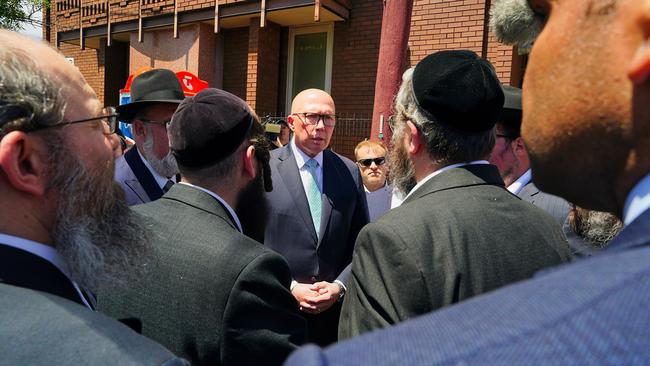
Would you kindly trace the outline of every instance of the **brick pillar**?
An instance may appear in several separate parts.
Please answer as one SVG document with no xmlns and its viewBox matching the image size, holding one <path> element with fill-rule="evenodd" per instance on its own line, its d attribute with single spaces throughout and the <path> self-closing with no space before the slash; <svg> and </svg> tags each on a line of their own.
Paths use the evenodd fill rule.
<svg viewBox="0 0 650 366">
<path fill-rule="evenodd" d="M 137 42 L 137 33 L 132 33 L 130 41 L 130 74 L 134 73 L 146 66 L 154 68 L 166 68 L 176 72 L 185 70 L 191 72 L 207 82 L 211 87 L 214 83 L 215 75 L 215 49 L 216 39 L 210 25 L 202 24 L 193 24 L 179 28 L 179 38 L 173 38 L 173 30 L 169 29 L 149 31 L 144 31 L 143 43 Z"/>
<path fill-rule="evenodd" d="M 274 23 L 268 21 L 264 28 L 259 27 L 260 18 L 254 18 L 250 20 L 248 46 L 246 98 L 247 103 L 262 117 L 266 114 L 277 114 L 279 78 L 281 27 Z"/>
</svg>

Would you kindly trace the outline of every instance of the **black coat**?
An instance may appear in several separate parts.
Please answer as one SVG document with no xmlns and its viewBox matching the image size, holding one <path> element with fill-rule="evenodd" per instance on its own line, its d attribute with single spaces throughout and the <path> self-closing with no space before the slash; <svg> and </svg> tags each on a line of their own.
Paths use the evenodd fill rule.
<svg viewBox="0 0 650 366">
<path fill-rule="evenodd" d="M 527 278 L 542 268 L 556 265 L 571 259 L 571 254 L 561 228 L 549 214 L 509 193 L 504 187 L 496 167 L 489 165 L 470 165 L 445 171 L 431 179 L 410 195 L 400 207 L 390 211 L 376 222 L 368 225 L 362 230 L 356 243 L 351 276 L 339 326 L 339 338 L 346 338 L 379 328 L 385 327 Z"/>
<path fill-rule="evenodd" d="M 142 322 L 142 333 L 161 343 L 196 365 L 246 365 L 255 364 L 278 365 L 304 340 L 305 326 L 303 318 L 299 315 L 296 302 L 289 291 L 291 278 L 288 265 L 282 257 L 239 232 L 224 206 L 207 193 L 183 184 L 176 184 L 159 200 L 135 207 L 135 211 L 143 215 L 156 235 L 153 255 L 146 268 L 147 274 L 139 281 L 130 284 L 129 290 L 107 289 L 98 295 L 100 309 L 117 318 L 139 318 Z"/>
</svg>

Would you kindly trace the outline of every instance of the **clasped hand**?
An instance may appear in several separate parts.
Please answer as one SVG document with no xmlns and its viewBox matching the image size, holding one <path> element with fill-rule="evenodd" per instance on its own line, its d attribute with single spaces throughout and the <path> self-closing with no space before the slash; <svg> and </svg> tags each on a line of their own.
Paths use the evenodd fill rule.
<svg viewBox="0 0 650 366">
<path fill-rule="evenodd" d="M 298 283 L 291 292 L 299 304 L 300 310 L 306 313 L 317 314 L 329 309 L 339 298 L 340 293 L 340 289 L 337 284 L 323 281 L 312 284 L 306 284 Z"/>
</svg>

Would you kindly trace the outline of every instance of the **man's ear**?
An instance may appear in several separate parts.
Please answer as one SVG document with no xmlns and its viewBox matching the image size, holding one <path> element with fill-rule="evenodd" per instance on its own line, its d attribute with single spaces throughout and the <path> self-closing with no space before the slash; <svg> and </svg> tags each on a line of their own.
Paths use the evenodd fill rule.
<svg viewBox="0 0 650 366">
<path fill-rule="evenodd" d="M 0 165 L 8 182 L 17 190 L 22 191 L 37 196 L 44 196 L 48 183 L 48 157 L 42 142 L 36 138 L 23 132 L 13 131 L 3 137 L 0 141 Z"/>
<path fill-rule="evenodd" d="M 252 145 L 246 148 L 244 156 L 243 169 L 244 174 L 251 180 L 255 178 L 257 174 L 257 163 L 255 155 L 255 147 Z"/>
<path fill-rule="evenodd" d="M 133 120 L 132 122 L 133 132 L 134 136 L 138 136 L 144 138 L 146 137 L 146 130 L 145 126 L 143 122 L 139 120 Z"/>
<path fill-rule="evenodd" d="M 648 81 L 650 74 L 650 0 L 639 0 L 634 6 L 633 12 L 636 19 L 635 26 L 643 28 L 639 31 L 643 35 L 643 39 L 630 63 L 628 67 L 628 76 L 634 84 L 642 84 Z"/>
<path fill-rule="evenodd" d="M 287 122 L 291 131 L 295 130 L 294 129 L 294 120 L 293 115 L 292 117 L 291 115 L 287 117 Z"/>
<path fill-rule="evenodd" d="M 522 154 L 527 153 L 526 147 L 522 137 L 520 136 L 511 141 L 511 145 L 513 150 L 518 157 Z"/>
<path fill-rule="evenodd" d="M 409 143 L 407 149 L 408 153 L 412 155 L 417 154 L 422 147 L 421 138 L 421 133 L 414 124 L 410 121 L 405 121 L 408 129 L 406 135 L 409 139 Z"/>
</svg>

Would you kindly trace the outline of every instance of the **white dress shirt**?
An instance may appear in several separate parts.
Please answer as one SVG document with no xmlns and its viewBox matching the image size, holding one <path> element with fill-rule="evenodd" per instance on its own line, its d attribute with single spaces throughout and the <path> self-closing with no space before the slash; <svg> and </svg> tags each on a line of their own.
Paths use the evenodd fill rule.
<svg viewBox="0 0 650 366">
<path fill-rule="evenodd" d="M 516 195 L 520 193 L 524 186 L 531 182 L 532 178 L 532 174 L 531 169 L 528 169 L 524 174 L 517 179 L 517 180 L 507 187 L 507 190 Z"/>
<path fill-rule="evenodd" d="M 311 178 L 311 174 L 308 167 L 306 166 L 306 162 L 312 158 L 305 154 L 295 143 L 295 139 L 293 137 L 290 142 L 290 148 L 291 148 L 297 164 L 299 171 L 303 188 L 305 193 L 308 192 L 308 188 L 307 183 Z M 320 191 L 323 192 L 323 153 L 321 150 L 313 159 L 317 161 L 318 165 L 316 172 L 316 180 Z"/>
<path fill-rule="evenodd" d="M 628 225 L 631 223 L 643 213 L 650 208 L 650 174 L 648 174 L 637 183 L 627 196 L 624 207 L 623 216 L 624 224 Z"/>
<path fill-rule="evenodd" d="M 446 171 L 456 168 L 469 165 L 474 165 L 489 164 L 489 162 L 485 160 L 479 160 L 466 163 L 461 163 L 449 165 L 439 169 L 431 173 L 415 185 L 404 199 L 405 201 L 414 192 L 428 181 L 434 177 Z"/>
<path fill-rule="evenodd" d="M 234 220 L 236 224 L 239 231 L 243 233 L 242 227 L 239 219 L 237 215 L 230 205 L 218 195 L 215 193 L 202 187 L 198 186 L 185 182 L 179 182 L 179 184 L 183 184 L 194 188 L 204 192 L 210 195 L 223 204 Z"/>
<path fill-rule="evenodd" d="M 60 254 L 53 247 L 30 240 L 6 234 L 0 233 L 0 243 L 9 246 L 26 251 L 47 261 L 53 265 L 58 269 L 70 280 L 80 297 L 85 306 L 92 310 L 93 309 L 88 302 L 88 301 L 83 295 L 78 285 L 70 279 L 68 268 Z"/>
</svg>

